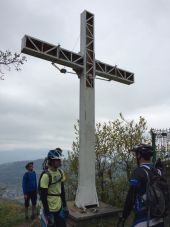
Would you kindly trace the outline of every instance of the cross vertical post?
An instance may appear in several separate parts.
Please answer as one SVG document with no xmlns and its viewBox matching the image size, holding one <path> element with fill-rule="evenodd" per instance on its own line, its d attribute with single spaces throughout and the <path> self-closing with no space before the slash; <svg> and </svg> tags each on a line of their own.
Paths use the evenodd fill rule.
<svg viewBox="0 0 170 227">
<path fill-rule="evenodd" d="M 59 45 L 57 46 L 30 36 L 25 35 L 22 40 L 22 45 L 21 52 L 36 57 L 55 63 L 69 67 L 76 71 L 80 80 L 80 111 L 79 118 L 80 126 L 79 139 L 80 143 L 79 158 L 79 170 L 78 187 L 75 202 L 78 208 L 83 208 L 90 206 L 98 206 L 99 204 L 96 190 L 95 177 L 95 164 L 96 160 L 95 151 L 95 77 L 96 75 L 109 81 L 115 81 L 129 85 L 134 83 L 134 73 L 121 69 L 116 66 L 110 65 L 95 59 L 94 40 L 94 15 L 88 11 L 84 11 L 81 15 L 81 40 L 80 53 L 76 53 L 63 48 Z"/>
<path fill-rule="evenodd" d="M 80 75 L 80 98 L 79 135 L 79 170 L 78 187 L 75 202 L 77 207 L 82 207 L 96 205 L 98 206 L 98 199 L 96 190 L 95 179 L 95 126 L 95 65 L 94 42 L 94 15 L 86 11 L 81 14 L 81 44 L 80 51 L 84 59 L 84 68 Z"/>
</svg>

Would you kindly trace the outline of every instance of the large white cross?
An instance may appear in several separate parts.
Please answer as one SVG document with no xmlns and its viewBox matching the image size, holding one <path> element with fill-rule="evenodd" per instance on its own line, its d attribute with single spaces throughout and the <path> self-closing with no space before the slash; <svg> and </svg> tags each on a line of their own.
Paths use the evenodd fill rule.
<svg viewBox="0 0 170 227">
<path fill-rule="evenodd" d="M 57 46 L 26 35 L 22 38 L 22 52 L 33 56 L 66 66 L 71 67 L 77 73 L 80 80 L 80 108 L 79 123 L 80 121 L 79 130 L 79 142 L 80 140 L 79 148 L 79 170 L 78 187 L 75 202 L 77 207 L 82 208 L 90 206 L 99 205 L 96 189 L 95 176 L 95 163 L 96 159 L 95 154 L 95 77 L 96 75 L 102 78 L 119 82 L 126 84 L 130 84 L 134 83 L 134 74 L 116 67 L 104 63 L 95 59 L 94 42 L 94 15 L 88 11 L 84 11 L 81 15 L 81 36 L 80 53 L 75 53 L 71 51 L 61 48 L 60 45 Z"/>
</svg>

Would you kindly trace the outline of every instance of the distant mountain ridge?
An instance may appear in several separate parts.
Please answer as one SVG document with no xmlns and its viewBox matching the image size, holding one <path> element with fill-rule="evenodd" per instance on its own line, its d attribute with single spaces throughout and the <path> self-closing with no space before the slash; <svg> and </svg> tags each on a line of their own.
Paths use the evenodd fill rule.
<svg viewBox="0 0 170 227">
<path fill-rule="evenodd" d="M 3 194 L 3 197 L 14 199 L 22 195 L 22 178 L 24 174 L 26 171 L 25 166 L 29 161 L 29 160 L 27 161 L 21 161 L 9 163 L 1 164 L 0 167 L 0 188 L 6 188 Z M 38 177 L 42 171 L 42 167 L 43 159 L 33 160 L 34 165 L 34 169 L 36 172 Z"/>
<path fill-rule="evenodd" d="M 17 182 L 21 182 L 22 181 L 22 177 L 23 175 L 26 171 L 25 166 L 29 161 L 29 160 L 27 161 L 21 161 L 9 163 L 1 164 L 0 167 L 0 183 L 7 184 L 5 185 L 14 184 L 14 186 Z M 38 175 L 42 170 L 42 167 L 43 159 L 33 160 L 34 164 L 34 169 Z"/>
<path fill-rule="evenodd" d="M 35 160 L 42 159 L 47 156 L 48 150 L 49 149 L 18 149 L 16 150 L 5 150 L 7 151 L 0 150 L 0 165 L 5 163 L 22 161 L 25 160 Z M 63 154 L 66 159 L 68 156 L 68 151 L 70 150 L 64 149 L 63 150 Z"/>
<path fill-rule="evenodd" d="M 20 161 L 2 164 L 0 164 L 0 197 L 11 199 L 15 199 L 20 200 L 21 196 L 23 200 L 22 183 L 22 179 L 24 174 L 27 170 L 26 171 L 25 166 L 29 161 L 33 161 L 34 165 L 34 169 L 37 175 L 37 182 L 38 180 L 40 175 L 43 170 L 42 164 L 43 164 L 44 159 L 36 159 L 38 160 L 34 160 Z M 67 163 L 67 159 L 65 159 L 64 158 L 62 167 L 64 171 L 69 168 Z"/>
<path fill-rule="evenodd" d="M 5 150 L 7 151 L 0 150 L 0 165 L 5 163 L 22 161 L 27 160 L 32 160 L 43 159 L 47 154 L 48 150 L 36 149 L 38 150 L 32 149 L 19 149 L 15 150 L 15 149 L 13 150 Z"/>
</svg>

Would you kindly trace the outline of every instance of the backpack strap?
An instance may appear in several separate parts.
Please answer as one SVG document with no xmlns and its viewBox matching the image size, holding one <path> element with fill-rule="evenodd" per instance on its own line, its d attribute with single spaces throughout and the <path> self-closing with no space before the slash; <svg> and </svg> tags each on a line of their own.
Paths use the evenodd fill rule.
<svg viewBox="0 0 170 227">
<path fill-rule="evenodd" d="M 61 196 L 61 193 L 57 194 L 53 194 L 49 193 L 46 195 L 51 196 Z"/>
<path fill-rule="evenodd" d="M 141 169 L 143 166 L 143 170 L 144 168 L 146 173 L 146 170 L 149 176 L 150 176 L 149 172 L 159 175 L 161 178 L 162 174 L 161 170 L 155 167 L 149 167 L 148 165 L 144 164 L 142 166 L 141 164 Z M 149 170 L 149 171 L 148 172 L 148 170 Z"/>
<path fill-rule="evenodd" d="M 62 178 L 63 178 L 63 172 L 59 167 L 58 169 L 59 171 Z"/>
<path fill-rule="evenodd" d="M 148 170 L 151 170 L 151 167 L 146 164 L 143 164 L 139 167 L 142 167 Z"/>
<path fill-rule="evenodd" d="M 60 178 L 58 179 L 54 182 L 52 182 L 52 176 L 50 172 L 48 170 L 47 173 L 49 177 L 49 182 L 48 187 L 50 187 L 50 186 L 58 183 L 62 181 L 63 177 L 63 173 L 61 169 L 58 169 L 58 170 L 60 174 Z M 48 196 L 61 196 L 61 193 L 57 193 L 59 194 L 55 193 L 55 194 L 48 193 Z"/>
<path fill-rule="evenodd" d="M 148 183 L 150 183 L 150 177 L 148 172 L 144 167 L 143 169 L 146 174 Z"/>
<path fill-rule="evenodd" d="M 48 184 L 48 188 L 52 183 L 52 175 L 51 174 L 47 169 L 44 173 L 48 175 L 49 180 Z"/>
<path fill-rule="evenodd" d="M 47 174 L 49 179 L 48 188 L 50 184 L 51 186 L 52 178 L 52 177 L 49 171 L 48 170 L 44 170 L 41 174 L 39 178 L 39 186 L 38 186 L 40 189 L 40 183 L 41 179 L 44 174 Z"/>
<path fill-rule="evenodd" d="M 52 177 L 50 172 L 48 170 L 48 174 L 50 178 L 51 176 L 51 180 L 49 182 L 49 186 L 55 184 L 56 184 L 62 181 L 63 177 L 63 173 L 61 169 L 58 169 L 58 170 L 60 173 L 60 178 L 53 182 L 52 181 Z"/>
</svg>

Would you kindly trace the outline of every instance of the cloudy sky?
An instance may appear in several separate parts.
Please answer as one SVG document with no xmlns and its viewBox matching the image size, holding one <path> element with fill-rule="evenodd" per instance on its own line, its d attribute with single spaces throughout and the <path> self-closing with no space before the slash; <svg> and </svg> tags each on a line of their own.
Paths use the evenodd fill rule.
<svg viewBox="0 0 170 227">
<path fill-rule="evenodd" d="M 109 82 L 96 80 L 96 121 L 102 121 L 115 120 L 121 111 L 125 118 L 130 120 L 137 119 L 141 116 L 145 117 L 148 123 L 148 127 L 159 128 L 168 128 L 170 124 L 170 96 L 169 92 L 170 82 L 170 13 L 170 1 L 164 0 L 92 0 L 28 0 L 0 0 L 0 19 L 1 23 L 0 50 L 8 50 L 20 52 L 21 48 L 21 39 L 26 34 L 65 48 L 71 51 L 79 52 L 80 44 L 80 15 L 85 9 L 95 14 L 95 49 L 96 59 L 135 73 L 135 84 L 129 86 L 116 82 Z M 70 150 L 74 136 L 74 125 L 79 117 L 79 80 L 76 75 L 62 74 L 48 62 L 31 56 L 27 56 L 27 62 L 23 67 L 21 72 L 6 72 L 5 80 L 0 82 L 0 163 L 16 160 L 32 159 L 43 157 L 50 148 L 60 147 Z"/>
</svg>

